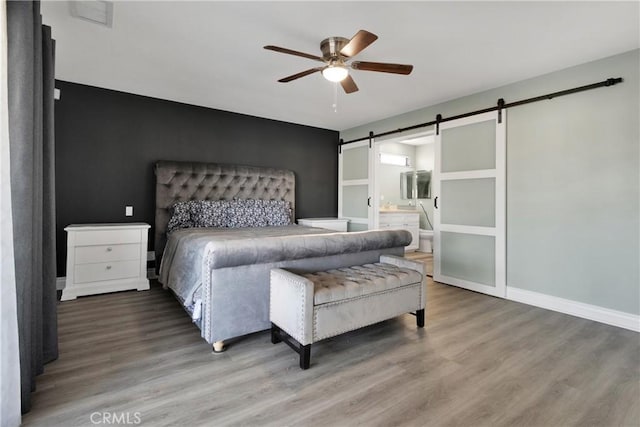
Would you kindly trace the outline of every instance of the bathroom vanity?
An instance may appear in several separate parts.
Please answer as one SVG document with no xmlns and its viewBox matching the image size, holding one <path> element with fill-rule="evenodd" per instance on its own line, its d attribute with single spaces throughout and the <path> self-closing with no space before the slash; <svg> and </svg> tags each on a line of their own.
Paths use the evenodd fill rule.
<svg viewBox="0 0 640 427">
<path fill-rule="evenodd" d="M 405 251 L 416 251 L 419 247 L 419 212 L 414 210 L 394 209 L 385 209 L 381 208 L 379 211 L 379 229 L 401 229 L 409 231 L 412 236 L 412 241 L 409 246 L 405 247 Z"/>
</svg>

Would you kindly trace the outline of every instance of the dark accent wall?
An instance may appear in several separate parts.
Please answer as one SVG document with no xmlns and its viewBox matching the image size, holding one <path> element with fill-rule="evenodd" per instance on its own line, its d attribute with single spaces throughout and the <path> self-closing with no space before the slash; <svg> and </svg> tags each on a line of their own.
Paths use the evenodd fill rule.
<svg viewBox="0 0 640 427">
<path fill-rule="evenodd" d="M 58 276 L 64 276 L 66 263 L 66 226 L 73 223 L 125 222 L 147 222 L 153 226 L 155 199 L 154 163 L 158 160 L 197 161 L 283 168 L 293 170 L 296 176 L 296 217 L 336 216 L 337 212 L 337 154 L 338 132 L 130 94 L 57 80 L 56 85 L 61 91 L 61 98 L 55 105 L 56 165 L 56 193 Z M 125 217 L 125 205 L 134 206 L 134 217 Z M 149 249 L 153 249 L 153 227 L 149 234 Z"/>
</svg>

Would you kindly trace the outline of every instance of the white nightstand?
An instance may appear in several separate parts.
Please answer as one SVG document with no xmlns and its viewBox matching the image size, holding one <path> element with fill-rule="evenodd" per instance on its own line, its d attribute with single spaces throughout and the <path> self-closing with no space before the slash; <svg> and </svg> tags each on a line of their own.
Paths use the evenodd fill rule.
<svg viewBox="0 0 640 427">
<path fill-rule="evenodd" d="M 346 232 L 348 228 L 348 224 L 349 220 L 340 218 L 301 218 L 297 220 L 299 225 L 328 229 L 342 232 Z"/>
<path fill-rule="evenodd" d="M 61 297 L 61 301 L 72 300 L 79 296 L 134 289 L 141 290 L 149 289 L 149 282 L 146 277 L 147 249 L 148 232 L 150 225 L 143 223 L 114 223 L 112 224 L 77 224 L 66 226 L 67 236 L 67 257 L 66 284 Z"/>
</svg>

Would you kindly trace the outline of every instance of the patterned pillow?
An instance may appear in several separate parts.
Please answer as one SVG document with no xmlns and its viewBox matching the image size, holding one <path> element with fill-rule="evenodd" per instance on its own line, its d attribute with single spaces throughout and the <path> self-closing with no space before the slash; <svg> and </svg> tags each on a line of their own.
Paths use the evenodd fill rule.
<svg viewBox="0 0 640 427">
<path fill-rule="evenodd" d="M 291 210 L 290 203 L 286 201 L 273 200 L 237 199 L 231 201 L 221 200 L 195 201 L 178 202 L 172 206 L 172 216 L 167 226 L 167 234 L 179 228 L 206 227 L 213 227 L 217 228 L 226 227 L 234 228 L 249 227 L 282 226 L 291 224 Z"/>
<path fill-rule="evenodd" d="M 263 203 L 264 214 L 266 218 L 268 226 L 283 226 L 291 224 L 291 207 L 290 202 L 281 200 L 264 200 Z"/>
<path fill-rule="evenodd" d="M 196 227 L 214 227 L 218 228 L 223 227 L 227 227 L 228 219 L 229 216 L 228 211 L 230 202 L 225 200 L 208 200 L 204 201 L 198 201 L 192 213 L 194 225 Z"/>
<path fill-rule="evenodd" d="M 262 205 L 261 200 L 245 199 L 238 199 L 229 202 L 227 227 L 235 228 L 248 227 L 263 227 L 268 225 L 267 220 L 264 214 L 264 210 Z"/>
<path fill-rule="evenodd" d="M 184 228 L 190 228 L 195 226 L 192 215 L 194 208 L 197 204 L 197 201 L 186 201 L 184 202 L 176 202 L 171 208 L 171 217 L 167 225 L 167 234 L 168 234 L 177 229 Z"/>
</svg>

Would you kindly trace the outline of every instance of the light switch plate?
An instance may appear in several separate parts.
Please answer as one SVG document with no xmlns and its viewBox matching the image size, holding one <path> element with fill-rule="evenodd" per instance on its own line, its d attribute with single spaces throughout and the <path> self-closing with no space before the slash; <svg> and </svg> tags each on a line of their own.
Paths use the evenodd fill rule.
<svg viewBox="0 0 640 427">
<path fill-rule="evenodd" d="M 133 206 L 126 206 L 125 209 L 125 216 L 133 216 Z"/>
</svg>

